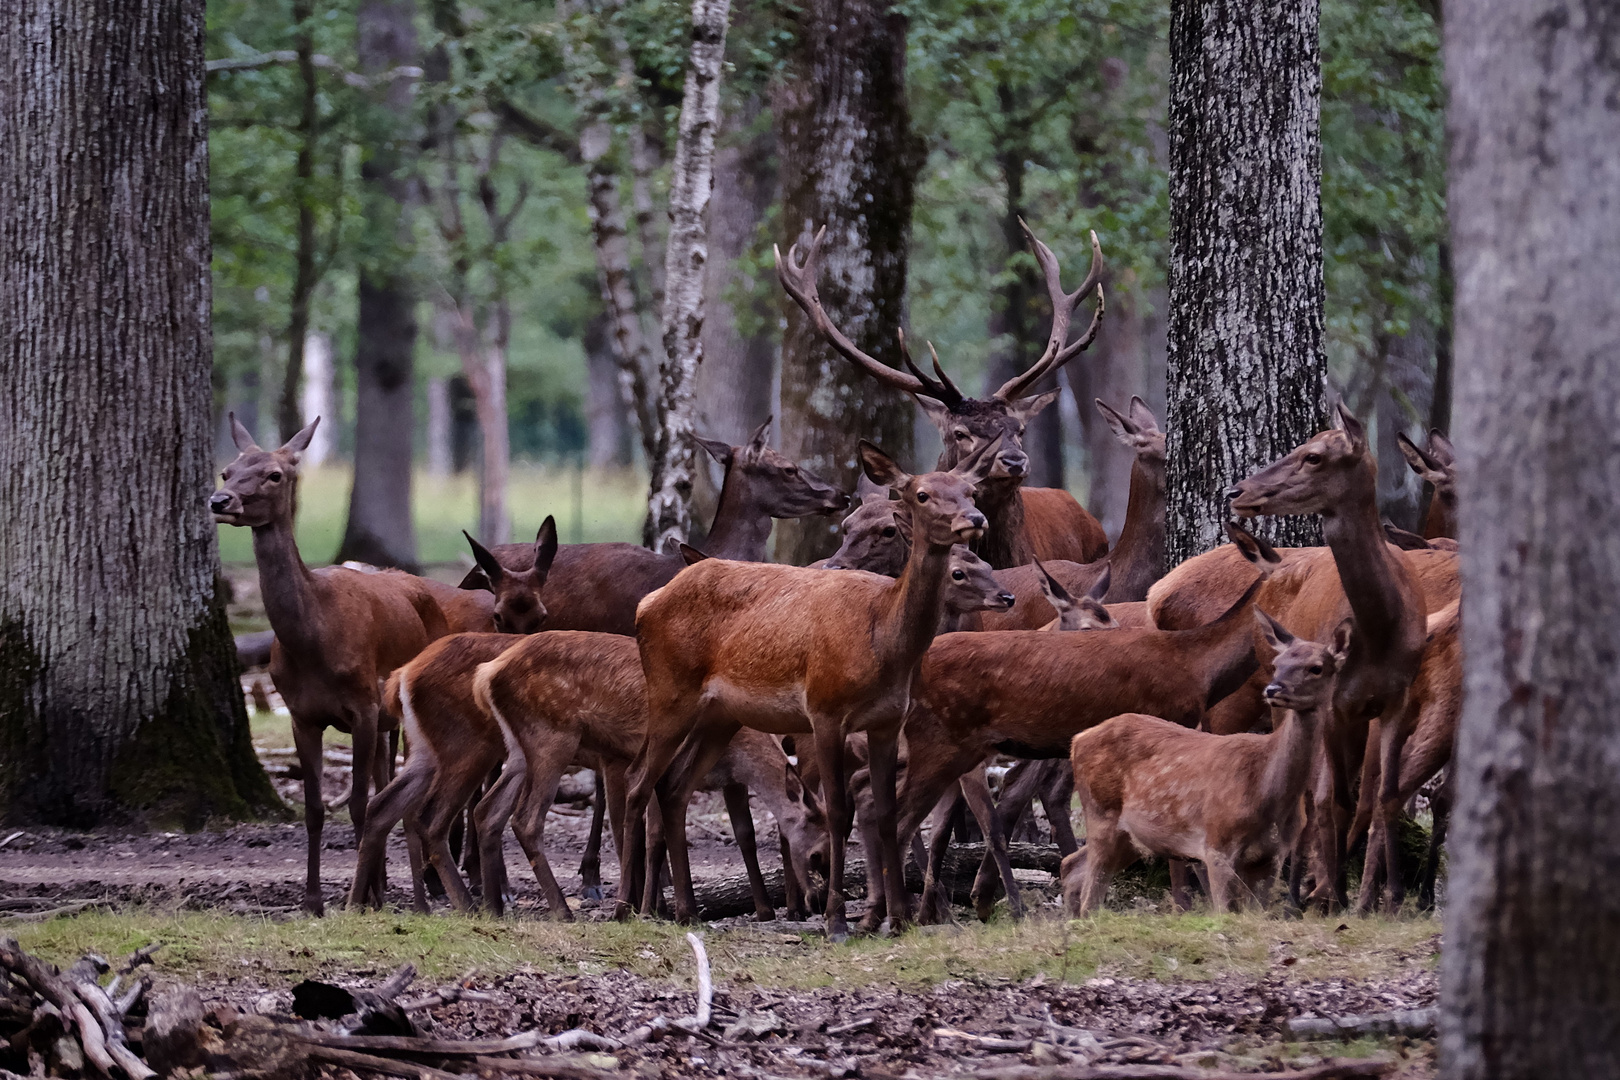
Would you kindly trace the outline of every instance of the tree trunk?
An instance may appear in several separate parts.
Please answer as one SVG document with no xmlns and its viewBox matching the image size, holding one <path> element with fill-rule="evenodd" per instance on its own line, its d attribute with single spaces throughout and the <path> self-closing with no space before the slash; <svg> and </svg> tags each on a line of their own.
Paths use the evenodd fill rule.
<svg viewBox="0 0 1620 1080">
<path fill-rule="evenodd" d="M 1087 507 L 1116 542 L 1123 525 L 1128 501 L 1130 472 L 1136 455 L 1119 441 L 1093 404 L 1099 398 L 1115 409 L 1126 409 L 1132 394 L 1150 400 L 1145 373 L 1144 319 L 1141 315 L 1138 291 L 1130 278 L 1108 273 L 1104 286 L 1110 309 L 1083 363 L 1076 362 L 1065 369 L 1077 401 L 1089 476 Z"/>
<path fill-rule="evenodd" d="M 310 466 L 318 466 L 328 459 L 335 446 L 337 409 L 331 335 L 317 331 L 307 335 L 304 353 L 305 367 L 305 380 L 300 396 L 301 413 L 306 424 L 318 417 L 328 417 L 328 421 L 317 428 L 303 457 L 303 463 Z"/>
<path fill-rule="evenodd" d="M 587 367 L 586 414 L 589 443 L 587 461 L 592 470 L 628 466 L 630 462 L 629 425 L 618 379 L 619 369 L 614 355 L 607 315 L 603 312 L 592 317 L 585 325 L 582 341 Z"/>
<path fill-rule="evenodd" d="M 658 552 L 668 540 L 686 541 L 690 526 L 690 505 L 697 448 L 693 439 L 696 377 L 703 358 L 704 282 L 707 259 L 707 215 L 713 184 L 714 147 L 719 121 L 719 96 L 730 0 L 693 0 L 691 46 L 671 178 L 669 239 L 666 246 L 665 295 L 662 323 L 664 359 L 660 367 L 658 453 L 652 464 L 649 506 L 644 542 Z"/>
<path fill-rule="evenodd" d="M 449 382 L 446 377 L 433 377 L 426 382 L 426 394 L 428 411 L 427 430 L 428 445 L 427 456 L 429 473 L 436 477 L 448 477 L 452 472 L 452 419 Z"/>
<path fill-rule="evenodd" d="M 414 351 L 417 333 L 413 288 L 401 252 L 394 251 L 362 266 L 358 284 L 354 473 L 348 522 L 336 559 L 416 569 L 417 548 L 411 509 L 414 415 Z M 414 62 L 418 51 L 411 0 L 366 0 L 358 12 L 358 54 L 362 71 L 375 73 Z M 400 138 L 383 136 L 361 168 L 370 230 L 389 245 L 404 242 L 407 234 L 401 208 L 408 196 Z M 412 97 L 410 79 L 392 79 L 379 115 L 402 127 L 409 117 Z"/>
<path fill-rule="evenodd" d="M 922 155 L 911 132 L 905 94 L 906 22 L 885 0 L 810 0 L 800 5 L 794 50 L 776 87 L 774 106 L 783 198 L 782 244 L 807 241 L 825 224 L 828 234 L 821 253 L 820 299 L 831 318 L 864 352 L 894 366 L 901 365 L 896 332 L 904 324 L 907 258 L 915 175 Z M 780 397 L 783 453 L 841 488 L 853 491 L 858 470 L 856 439 L 867 438 L 904 465 L 913 466 L 914 405 L 901 393 L 880 385 L 835 354 L 796 305 L 783 296 L 786 327 L 783 336 Z M 819 517 L 779 523 L 775 555 L 778 561 L 803 564 L 829 555 L 837 546 L 837 520 Z"/>
<path fill-rule="evenodd" d="M 1620 211 L 1615 204 L 1615 147 L 1620 144 L 1620 24 L 1605 7 L 1538 0 L 1473 0 L 1447 15 L 1444 38 L 1451 135 L 1449 198 L 1456 277 L 1457 386 L 1455 438 L 1464 485 L 1462 532 L 1466 698 L 1458 736 L 1458 794 L 1451 843 L 1442 980 L 1441 1075 L 1449 1080 L 1620 1075 L 1620 761 L 1620 499 L 1613 434 L 1620 403 Z"/>
<path fill-rule="evenodd" d="M 203 0 L 157 0 L 143 5 L 36 0 L 0 15 L 0 97 L 9 107 L 0 131 L 0 442 L 0 502 L 8 519 L 0 534 L 0 818 L 86 827 L 129 816 L 199 827 L 209 817 L 277 805 L 254 755 L 221 591 L 215 529 L 206 508 L 213 472 L 207 143 Z"/>
<path fill-rule="evenodd" d="M 1303 442 L 1325 425 L 1322 402 L 1324 297 L 1320 178 L 1318 3 L 1251 3 L 1246 0 L 1171 0 L 1169 353 L 1167 450 L 1169 566 L 1221 543 L 1229 513 L 1223 490 Z M 1320 544 L 1320 529 L 1315 516 L 1266 519 L 1260 529 L 1275 543 Z"/>
<path fill-rule="evenodd" d="M 303 376 L 311 301 L 318 279 L 313 182 L 318 131 L 318 86 L 314 62 L 313 29 L 314 5 L 312 0 L 295 0 L 291 16 L 298 25 L 295 40 L 301 87 L 301 112 L 297 129 L 299 147 L 296 159 L 294 184 L 297 201 L 297 235 L 293 291 L 290 298 L 287 337 L 288 354 L 277 412 L 280 441 L 289 441 L 305 424 L 300 406 L 300 386 Z"/>
</svg>

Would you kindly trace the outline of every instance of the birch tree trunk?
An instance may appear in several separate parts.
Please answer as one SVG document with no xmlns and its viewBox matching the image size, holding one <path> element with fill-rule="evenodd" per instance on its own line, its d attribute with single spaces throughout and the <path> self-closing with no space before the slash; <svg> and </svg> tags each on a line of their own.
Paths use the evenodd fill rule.
<svg viewBox="0 0 1620 1080">
<path fill-rule="evenodd" d="M 1169 345 L 1167 410 L 1168 554 L 1170 566 L 1221 543 L 1229 512 L 1222 490 L 1297 446 L 1325 425 L 1322 405 L 1324 296 L 1320 180 L 1318 0 L 1260 4 L 1247 0 L 1171 0 Z M 1260 528 L 1274 543 L 1321 543 L 1315 516 L 1261 519 Z"/>
<path fill-rule="evenodd" d="M 1620 206 L 1616 146 L 1620 144 L 1620 26 L 1609 8 L 1542 0 L 1467 0 L 1446 13 L 1445 45 L 1451 149 L 1449 195 L 1456 277 L 1456 442 L 1463 484 L 1461 533 L 1466 695 L 1458 739 L 1458 799 L 1453 820 L 1442 976 L 1441 1075 L 1448 1080 L 1620 1076 L 1620 673 L 1620 460 L 1613 446 L 1620 401 Z"/>
<path fill-rule="evenodd" d="M 774 94 L 783 199 L 782 248 L 796 240 L 807 243 L 817 228 L 828 226 L 821 254 L 820 299 L 834 322 L 866 353 L 894 366 L 901 366 L 896 332 L 904 324 L 907 258 L 915 175 L 923 153 L 911 133 L 905 94 L 906 19 L 883 0 L 810 0 L 800 5 L 793 52 Z M 905 395 L 880 385 L 833 353 L 796 305 L 782 297 L 786 317 L 781 362 L 782 452 L 841 488 L 853 491 L 858 470 L 855 445 L 860 437 L 875 442 L 900 463 L 913 466 L 914 405 Z M 818 517 L 778 523 L 775 556 L 781 562 L 804 564 L 830 554 L 837 547 L 837 520 Z"/>
<path fill-rule="evenodd" d="M 346 531 L 335 559 L 414 569 L 418 563 L 411 504 L 414 426 L 414 351 L 417 333 L 414 289 L 401 252 L 395 251 L 362 264 L 358 285 L 354 478 Z M 418 50 L 412 0 L 366 0 L 358 10 L 358 56 L 363 72 L 376 73 L 416 61 Z M 386 246 L 406 236 L 401 210 L 409 195 L 404 172 L 403 133 L 380 139 L 360 169 L 369 228 Z M 411 114 L 412 80 L 392 79 L 378 113 L 402 129 Z"/>
<path fill-rule="evenodd" d="M 221 590 L 214 525 L 206 508 L 213 472 L 207 140 L 203 0 L 155 0 L 145 3 L 28 0 L 0 14 L 0 208 L 0 501 L 6 524 L 0 531 L 0 818 L 82 827 L 133 817 L 198 827 L 209 817 L 277 804 L 253 752 Z"/>
<path fill-rule="evenodd" d="M 666 245 L 665 282 L 662 334 L 665 356 L 660 368 L 657 454 L 653 461 L 645 542 L 653 551 L 661 550 L 668 539 L 686 541 L 690 527 L 690 509 L 696 448 L 694 441 L 694 392 L 697 372 L 703 358 L 704 280 L 707 257 L 707 212 L 712 191 L 715 140 L 719 122 L 719 95 L 730 0 L 692 0 L 692 42 L 671 176 L 669 237 Z"/>
</svg>

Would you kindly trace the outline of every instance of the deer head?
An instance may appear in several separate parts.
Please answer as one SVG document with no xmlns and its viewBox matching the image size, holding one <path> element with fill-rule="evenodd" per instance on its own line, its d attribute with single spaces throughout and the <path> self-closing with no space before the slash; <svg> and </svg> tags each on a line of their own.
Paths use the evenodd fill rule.
<svg viewBox="0 0 1620 1080">
<path fill-rule="evenodd" d="M 1114 629 L 1118 626 L 1101 600 L 1110 586 L 1110 568 L 1105 566 L 1102 573 L 1085 595 L 1077 599 L 1047 571 L 1044 565 L 1037 559 L 1033 562 L 1041 576 L 1041 588 L 1059 617 L 1043 629 L 1070 631 Z"/>
<path fill-rule="evenodd" d="M 1233 512 L 1239 516 L 1320 514 L 1331 517 L 1345 501 L 1372 490 L 1376 476 L 1376 464 L 1369 451 L 1364 427 L 1341 402 L 1335 409 L 1339 427 L 1320 433 L 1275 462 L 1261 469 L 1226 491 Z"/>
<path fill-rule="evenodd" d="M 1095 232 L 1091 233 L 1092 263 L 1086 280 L 1071 294 L 1062 290 L 1060 266 L 1053 252 L 1024 226 L 1046 280 L 1054 308 L 1053 322 L 1045 352 L 1027 371 L 1008 380 L 987 400 L 965 397 L 945 373 L 931 345 L 933 376 L 926 375 L 911 359 L 903 331 L 898 334 L 905 371 L 893 368 L 864 353 L 831 322 L 817 294 L 818 254 L 827 228 L 819 230 L 802 256 L 797 241 L 784 259 L 778 247 L 773 247 L 777 271 L 783 288 L 811 319 L 821 336 L 842 356 L 884 384 L 911 394 L 940 432 L 944 445 L 937 467 L 949 469 L 998 440 L 1001 445 L 987 478 L 1020 482 L 1030 467 L 1022 442 L 1027 422 L 1057 398 L 1059 390 L 1022 397 L 1030 388 L 1084 350 L 1095 337 L 1105 310 L 1101 286 L 1102 256 Z M 1097 306 L 1088 330 L 1073 342 L 1067 341 L 1072 317 L 1081 300 L 1095 289 Z"/>
<path fill-rule="evenodd" d="M 1423 480 L 1434 486 L 1436 497 L 1450 503 L 1456 503 L 1456 472 L 1454 448 L 1447 437 L 1437 429 L 1430 429 L 1427 450 L 1420 449 L 1403 433 L 1397 434 L 1396 438 L 1402 454 L 1413 471 Z"/>
<path fill-rule="evenodd" d="M 484 585 L 496 598 L 493 615 L 497 633 L 530 634 L 539 631 L 548 614 L 540 596 L 558 549 L 558 538 L 554 518 L 548 514 L 538 530 L 534 544 L 533 565 L 525 570 L 508 569 L 499 562 L 493 554 L 469 534 L 463 531 L 478 566 L 483 572 Z"/>
<path fill-rule="evenodd" d="M 259 528 L 280 520 L 291 520 L 295 503 L 297 468 L 303 451 L 308 447 L 320 419 L 316 418 L 275 451 L 264 451 L 231 412 L 229 416 L 233 440 L 240 454 L 222 472 L 223 486 L 210 497 L 209 506 L 217 522 L 237 526 Z"/>
<path fill-rule="evenodd" d="M 986 611 L 1003 612 L 1013 609 L 1016 597 L 1004 588 L 995 577 L 989 564 L 963 545 L 958 544 L 952 548 L 946 582 L 944 608 L 954 616 Z"/>
<path fill-rule="evenodd" d="M 1256 606 L 1255 614 L 1264 639 L 1275 655 L 1273 660 L 1274 674 L 1263 693 L 1267 704 L 1275 708 L 1291 709 L 1301 714 L 1312 714 L 1326 710 L 1332 691 L 1333 683 L 1347 656 L 1354 620 L 1347 618 L 1336 627 L 1329 645 L 1297 638 L 1264 611 Z"/>
<path fill-rule="evenodd" d="M 858 449 L 864 473 L 872 482 L 889 488 L 908 509 L 913 536 L 919 534 L 933 548 L 970 543 L 983 535 L 988 522 L 973 502 L 974 490 L 992 471 L 1000 446 L 1000 440 L 985 447 L 951 471 L 937 471 L 917 476 L 906 473 L 875 445 L 861 439 Z"/>
<path fill-rule="evenodd" d="M 787 519 L 836 512 L 848 506 L 848 497 L 810 471 L 781 455 L 768 445 L 768 432 L 773 418 L 768 417 L 743 446 L 735 447 L 721 441 L 692 436 L 711 456 L 727 470 L 726 483 L 744 485 L 754 506 L 771 517 Z"/>
<path fill-rule="evenodd" d="M 887 489 L 872 483 L 863 472 L 858 479 L 856 495 L 861 501 L 841 524 L 843 537 L 840 547 L 822 564 L 825 569 L 858 569 L 897 578 L 904 568 L 910 547 L 910 516 L 898 513 Z"/>
</svg>

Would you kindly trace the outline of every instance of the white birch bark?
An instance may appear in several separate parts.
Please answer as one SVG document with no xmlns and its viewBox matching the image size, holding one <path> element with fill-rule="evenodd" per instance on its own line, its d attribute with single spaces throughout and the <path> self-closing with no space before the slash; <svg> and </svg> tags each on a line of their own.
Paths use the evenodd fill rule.
<svg viewBox="0 0 1620 1080">
<path fill-rule="evenodd" d="M 705 311 L 703 289 L 707 252 L 707 211 L 712 190 L 715 138 L 719 123 L 719 91 L 730 5 L 729 0 L 694 0 L 692 7 L 692 43 L 671 177 L 669 238 L 666 245 L 665 298 L 662 322 L 664 357 L 660 367 L 658 448 L 653 462 L 645 542 L 656 551 L 670 538 L 684 541 L 688 535 L 696 447 L 692 439 L 694 419 L 694 388 L 703 350 L 701 335 Z"/>
</svg>

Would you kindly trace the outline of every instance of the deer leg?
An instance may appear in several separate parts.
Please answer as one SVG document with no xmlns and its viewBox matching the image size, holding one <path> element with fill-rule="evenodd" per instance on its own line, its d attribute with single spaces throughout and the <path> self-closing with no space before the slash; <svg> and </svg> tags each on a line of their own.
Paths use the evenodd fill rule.
<svg viewBox="0 0 1620 1080">
<path fill-rule="evenodd" d="M 884 895 L 881 865 L 881 841 L 877 831 L 875 813 L 871 795 L 870 770 L 864 767 L 856 770 L 849 783 L 850 797 L 854 807 L 855 827 L 860 835 L 860 841 L 865 858 L 864 865 L 867 887 L 866 894 L 867 904 L 865 913 L 856 926 L 860 933 L 876 933 L 887 915 L 887 907 Z"/>
<path fill-rule="evenodd" d="M 484 908 L 498 917 L 505 914 L 507 893 L 506 871 L 503 844 L 505 831 L 528 785 L 526 756 L 520 743 L 502 726 L 506 757 L 496 780 L 476 803 L 472 815 L 477 825 L 476 835 L 481 848 L 480 865 Z"/>
<path fill-rule="evenodd" d="M 428 868 L 421 836 L 420 821 L 413 815 L 407 815 L 405 819 L 405 836 L 407 845 L 408 863 L 412 881 L 412 907 L 414 911 L 425 913 L 431 910 L 425 886 L 425 878 Z"/>
<path fill-rule="evenodd" d="M 1381 725 L 1383 729 L 1379 755 L 1381 772 L 1377 816 L 1383 823 L 1384 859 L 1384 875 L 1387 882 L 1387 910 L 1392 913 L 1398 912 L 1404 901 L 1405 887 L 1400 861 L 1398 824 L 1404 808 L 1400 782 L 1402 755 L 1415 719 L 1413 704 L 1409 697 Z M 1376 906 L 1377 895 L 1375 891 L 1372 898 Z"/>
<path fill-rule="evenodd" d="M 872 782 L 872 792 L 883 862 L 884 893 L 891 933 L 899 934 L 909 919 L 909 896 L 905 886 L 903 865 L 897 830 L 897 812 L 898 732 L 880 734 L 874 731 L 868 733 L 869 756 Z"/>
<path fill-rule="evenodd" d="M 605 785 L 601 772 L 597 770 L 594 774 L 595 790 L 591 825 L 584 853 L 581 860 L 580 871 L 584 897 L 599 900 L 603 897 L 600 875 L 600 851 L 606 806 Z"/>
<path fill-rule="evenodd" d="M 294 718 L 293 733 L 303 775 L 306 832 L 308 845 L 305 894 L 302 907 L 305 911 L 318 916 L 324 912 L 320 878 L 320 857 L 325 810 L 322 789 L 324 763 L 323 744 L 323 728 Z"/>
<path fill-rule="evenodd" d="M 1168 858 L 1170 882 L 1170 897 L 1173 909 L 1178 912 L 1185 912 L 1191 910 L 1191 897 L 1189 871 L 1187 862 L 1178 858 Z"/>
<path fill-rule="evenodd" d="M 925 853 L 920 859 L 923 872 L 923 897 L 918 918 L 922 924 L 941 924 L 953 921 L 951 896 L 943 881 L 943 871 L 951 838 L 964 808 L 959 786 L 953 786 L 935 805 L 929 816 L 931 824 L 930 837 Z M 920 830 L 912 836 L 913 851 L 921 846 Z"/>
<path fill-rule="evenodd" d="M 686 827 L 689 801 L 696 788 L 719 760 L 738 729 L 738 725 L 725 725 L 712 728 L 695 736 L 658 789 L 674 900 L 674 913 L 677 923 L 689 924 L 697 920 L 698 910 L 690 867 Z M 743 799 L 745 820 L 751 825 L 745 791 Z M 752 871 L 758 874 L 757 850 Z"/>
<path fill-rule="evenodd" d="M 1232 865 L 1221 853 L 1209 852 L 1203 861 L 1210 884 L 1210 898 L 1212 909 L 1217 913 L 1224 913 L 1233 911 L 1235 907 L 1235 892 L 1236 876 Z"/>
<path fill-rule="evenodd" d="M 358 845 L 356 868 L 347 903 L 351 909 L 380 904 L 382 898 L 371 894 L 368 887 L 374 879 L 377 867 L 383 859 L 388 836 L 395 824 L 405 817 L 414 815 L 414 811 L 425 799 L 433 778 L 433 771 L 426 754 L 418 754 L 409 765 L 382 790 L 371 806 L 366 828 Z"/>
<path fill-rule="evenodd" d="M 555 800 L 562 769 L 569 757 L 560 757 L 558 766 L 532 778 L 525 786 L 512 821 L 514 831 L 528 859 L 537 882 L 547 903 L 549 917 L 558 921 L 573 921 L 572 911 L 549 863 L 544 846 L 544 828 L 547 815 Z"/>
<path fill-rule="evenodd" d="M 1052 759 L 1053 768 L 1044 775 L 1046 781 L 1039 790 L 1039 796 L 1048 818 L 1053 838 L 1062 855 L 1066 856 L 1079 849 L 1079 844 L 1073 830 L 1071 805 L 1074 788 L 1074 777 L 1072 767 L 1067 759 Z"/>
<path fill-rule="evenodd" d="M 1081 846 L 1077 851 L 1063 858 L 1060 867 L 1060 882 L 1065 910 L 1068 917 L 1080 917 L 1083 913 L 1083 896 L 1087 875 L 1087 847 Z"/>
<path fill-rule="evenodd" d="M 1455 766 L 1448 766 L 1448 772 L 1431 800 L 1431 809 L 1433 820 L 1422 874 L 1418 886 L 1419 907 L 1426 910 L 1433 908 L 1439 859 L 1454 798 L 1454 779 L 1456 771 Z"/>
<path fill-rule="evenodd" d="M 801 886 L 792 848 L 787 836 L 781 831 L 779 822 L 779 845 L 784 871 L 784 915 L 791 921 L 801 921 L 807 918 L 809 914 L 806 892 Z"/>
<path fill-rule="evenodd" d="M 465 785 L 441 772 L 433 785 L 421 826 L 423 844 L 428 860 L 437 872 L 451 904 L 457 911 L 466 912 L 473 910 L 475 906 L 448 842 L 452 827 L 463 811 L 469 796 Z"/>
<path fill-rule="evenodd" d="M 971 771 L 960 779 L 962 795 L 984 834 L 988 854 L 992 855 L 1007 896 L 1010 915 L 1015 921 L 1024 919 L 1025 909 L 1021 893 L 1014 877 L 1008 849 L 1008 832 L 1004 829 L 993 804 L 985 772 L 981 769 Z M 988 921 L 993 911 L 995 897 L 993 884 L 988 895 L 977 893 L 973 896 L 977 914 L 981 921 Z"/>
<path fill-rule="evenodd" d="M 348 806 L 356 838 L 363 836 L 368 806 L 372 773 L 378 756 L 377 752 L 378 734 L 376 709 L 374 705 L 363 709 L 351 717 L 352 753 L 352 778 Z M 379 898 L 386 885 L 386 866 L 380 866 L 367 885 Z"/>
<path fill-rule="evenodd" d="M 844 890 L 845 849 L 852 822 L 848 782 L 844 762 L 845 753 L 844 734 L 839 723 L 825 722 L 815 727 L 815 745 L 820 767 L 823 793 L 829 825 L 830 850 L 828 880 L 829 886 L 825 910 L 828 939 L 836 944 L 849 939 Z"/>
<path fill-rule="evenodd" d="M 1088 814 L 1087 822 L 1088 834 L 1083 857 L 1076 861 L 1080 870 L 1079 915 L 1089 915 L 1103 905 L 1111 878 L 1118 870 L 1134 861 L 1135 853 L 1128 838 L 1118 832 L 1113 822 L 1100 819 L 1094 822 Z"/>
<path fill-rule="evenodd" d="M 679 750 L 684 736 L 685 724 L 675 738 L 660 734 L 650 718 L 646 740 L 630 769 L 625 804 L 625 841 L 620 848 L 620 881 L 615 911 L 615 919 L 626 920 L 634 913 L 633 898 L 642 892 L 648 848 L 647 812 L 656 786 Z M 696 705 L 683 708 L 678 704 L 663 709 L 688 721 Z"/>
<path fill-rule="evenodd" d="M 744 862 L 755 904 L 757 921 L 772 921 L 776 916 L 764 881 L 758 858 L 757 841 L 749 800 L 748 788 L 741 784 L 728 784 L 723 787 L 722 792 L 736 843 Z"/>
</svg>

